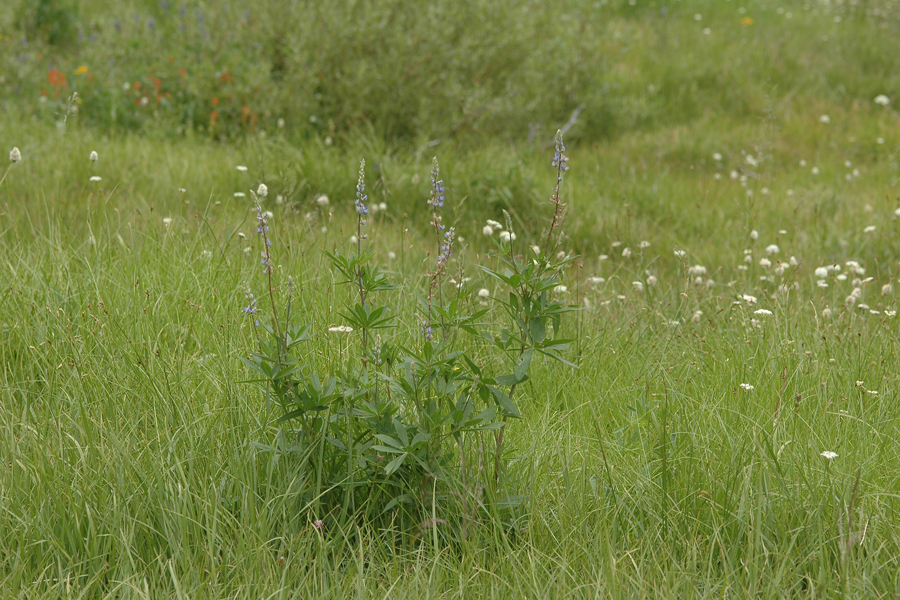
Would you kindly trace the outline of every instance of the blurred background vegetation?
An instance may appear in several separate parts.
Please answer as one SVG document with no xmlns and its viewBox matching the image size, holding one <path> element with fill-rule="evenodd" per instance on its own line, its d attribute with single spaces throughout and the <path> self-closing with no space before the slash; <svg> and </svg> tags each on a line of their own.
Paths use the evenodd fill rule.
<svg viewBox="0 0 900 600">
<path fill-rule="evenodd" d="M 628 132 L 685 124 L 717 115 L 736 120 L 765 115 L 777 99 L 788 99 L 796 106 L 836 104 L 848 110 L 861 103 L 869 110 L 877 93 L 900 99 L 900 13 L 894 0 L 745 1 L 543 0 L 436 2 L 414 8 L 402 0 L 260 0 L 251 4 L 229 0 L 213 2 L 154 0 L 8 0 L 0 8 L 0 111 L 47 121 L 59 120 L 67 97 L 78 91 L 83 120 L 110 135 L 128 131 L 172 137 L 200 134 L 215 139 L 239 138 L 248 134 L 279 134 L 296 141 L 316 137 L 338 144 L 361 132 L 390 143 L 415 147 L 450 139 L 469 145 L 483 138 L 548 143 L 556 130 L 578 113 L 568 132 L 569 141 L 610 139 Z"/>
</svg>

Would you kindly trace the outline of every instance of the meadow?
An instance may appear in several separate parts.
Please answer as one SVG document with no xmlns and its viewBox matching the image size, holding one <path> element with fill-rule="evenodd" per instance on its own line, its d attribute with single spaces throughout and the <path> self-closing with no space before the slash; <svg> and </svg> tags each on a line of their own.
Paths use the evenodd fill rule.
<svg viewBox="0 0 900 600">
<path fill-rule="evenodd" d="M 0 434 L 0 596 L 12 598 L 748 598 L 888 598 L 900 595 L 900 450 L 898 446 L 900 226 L 900 8 L 891 1 L 438 2 L 416 11 L 397 1 L 194 3 L 37 0 L 0 6 Z"/>
</svg>

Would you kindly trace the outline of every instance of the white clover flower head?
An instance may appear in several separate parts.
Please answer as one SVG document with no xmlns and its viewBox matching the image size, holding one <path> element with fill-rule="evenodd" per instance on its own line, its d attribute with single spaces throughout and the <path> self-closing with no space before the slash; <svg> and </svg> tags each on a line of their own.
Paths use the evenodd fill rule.
<svg viewBox="0 0 900 600">
<path fill-rule="evenodd" d="M 750 233 L 750 238 L 754 241 L 758 240 L 759 236 L 759 232 L 757 230 L 753 229 Z"/>
<path fill-rule="evenodd" d="M 622 252 L 622 257 L 626 258 L 630 258 L 632 254 L 632 252 L 630 248 L 626 247 Z"/>
<path fill-rule="evenodd" d="M 772 262 L 767 258 L 761 258 L 758 264 L 764 268 L 768 268 L 772 266 Z"/>
<path fill-rule="evenodd" d="M 703 314 L 704 314 L 703 311 L 697 310 L 693 313 L 691 321 L 692 320 L 693 324 L 694 322 L 695 324 L 700 322 Z"/>
<path fill-rule="evenodd" d="M 380 202 L 378 205 L 379 210 L 384 211 L 388 210 L 387 209 L 387 205 L 386 202 Z"/>
<path fill-rule="evenodd" d="M 688 268 L 688 276 L 690 277 L 706 275 L 707 271 L 706 267 L 698 264 L 699 265 L 694 265 Z"/>
<path fill-rule="evenodd" d="M 839 456 L 838 454 L 832 451 L 827 450 L 822 452 L 819 455 L 830 461 Z"/>
<path fill-rule="evenodd" d="M 236 166 L 236 169 L 241 172 L 245 172 L 249 169 L 245 166 L 243 165 L 240 165 Z"/>
<path fill-rule="evenodd" d="M 656 276 L 650 274 L 647 278 L 647 285 L 648 287 L 652 287 L 656 285 L 658 281 Z"/>
<path fill-rule="evenodd" d="M 329 327 L 327 331 L 334 333 L 351 333 L 354 331 L 352 327 L 348 326 L 341 325 L 339 326 Z"/>
<path fill-rule="evenodd" d="M 541 253 L 541 249 L 540 247 L 536 245 L 532 245 L 531 248 L 532 252 L 538 257 Z"/>
<path fill-rule="evenodd" d="M 799 261 L 797 260 L 795 256 L 791 256 L 789 260 L 789 262 L 790 266 L 795 267 L 799 266 Z"/>
<path fill-rule="evenodd" d="M 268 193 L 268 189 L 266 185 L 264 183 L 260 183 L 257 189 L 256 194 L 258 197 L 263 198 L 267 197 Z"/>
<path fill-rule="evenodd" d="M 746 391 L 751 391 L 755 389 L 754 386 L 748 383 L 742 383 L 741 382 L 740 387 Z"/>
<path fill-rule="evenodd" d="M 832 311 L 830 308 L 826 307 L 827 308 L 823 309 L 822 314 L 823 318 L 828 319 L 832 318 Z"/>
<path fill-rule="evenodd" d="M 355 244 L 358 243 L 358 239 L 356 235 L 352 235 L 349 240 L 351 244 Z"/>
<path fill-rule="evenodd" d="M 481 288 L 477 293 L 480 298 L 485 299 L 489 298 L 490 294 L 489 290 L 485 288 Z"/>
<path fill-rule="evenodd" d="M 738 179 L 740 175 L 739 175 L 738 171 L 734 170 L 732 170 L 729 175 L 732 180 L 736 180 Z"/>
<path fill-rule="evenodd" d="M 875 103 L 885 107 L 889 105 L 891 101 L 890 101 L 889 97 L 883 94 L 879 94 L 879 95 L 875 97 L 874 101 Z"/>
<path fill-rule="evenodd" d="M 880 145 L 882 145 L 886 142 L 885 141 L 883 137 L 880 137 L 876 138 L 876 143 Z"/>
<path fill-rule="evenodd" d="M 568 292 L 568 290 L 567 286 L 563 285 L 557 285 L 554 289 L 555 292 L 563 294 Z"/>
<path fill-rule="evenodd" d="M 644 286 L 643 282 L 638 281 L 634 281 L 633 280 L 632 285 L 635 291 L 639 293 L 643 292 Z"/>
<path fill-rule="evenodd" d="M 828 114 L 824 114 L 819 117 L 819 122 L 820 122 L 824 124 L 828 124 L 832 121 Z"/>
<path fill-rule="evenodd" d="M 745 161 L 749 166 L 754 167 L 758 166 L 758 162 L 756 158 L 751 154 L 747 154 L 745 157 Z"/>
<path fill-rule="evenodd" d="M 12 163 L 16 163 L 22 161 L 22 156 L 20 151 L 17 147 L 13 147 L 9 154 L 9 159 Z"/>
<path fill-rule="evenodd" d="M 503 225 L 499 222 L 494 220 L 488 219 L 485 223 L 496 231 L 503 230 Z"/>
<path fill-rule="evenodd" d="M 818 167 L 813 167 L 811 171 L 812 174 L 814 175 L 818 175 L 820 172 Z"/>
<path fill-rule="evenodd" d="M 780 247 L 775 244 L 771 244 L 766 247 L 766 251 L 768 255 L 776 254 L 780 253 Z"/>
<path fill-rule="evenodd" d="M 96 176 L 91 176 L 90 179 L 91 182 L 100 182 L 102 179 L 102 177 L 98 176 L 94 175 Z"/>
<path fill-rule="evenodd" d="M 482 234 L 485 236 L 490 237 L 494 234 L 494 229 L 489 225 L 485 225 L 482 229 Z"/>
<path fill-rule="evenodd" d="M 500 234 L 500 238 L 502 242 L 506 243 L 510 242 L 512 238 L 512 234 L 510 232 L 506 231 L 501 231 Z"/>
<path fill-rule="evenodd" d="M 316 197 L 315 201 L 318 206 L 323 207 L 327 207 L 330 203 L 328 196 L 324 194 L 320 194 L 320 195 Z"/>
<path fill-rule="evenodd" d="M 723 158 L 722 154 L 718 152 L 714 152 L 712 155 L 713 160 L 717 162 L 721 162 Z"/>
<path fill-rule="evenodd" d="M 396 253 L 392 251 L 390 251 L 389 250 L 388 255 L 389 260 L 395 260 L 396 258 Z"/>
<path fill-rule="evenodd" d="M 851 295 L 845 298 L 845 302 L 848 306 L 853 307 L 856 302 L 857 298 L 855 296 Z"/>
<path fill-rule="evenodd" d="M 91 162 L 95 162 L 99 159 L 98 154 L 96 151 L 91 151 L 89 157 L 89 158 Z"/>
<path fill-rule="evenodd" d="M 815 273 L 814 273 L 817 278 L 823 279 L 827 277 L 828 275 L 828 269 L 825 267 L 819 267 L 815 269 Z"/>
<path fill-rule="evenodd" d="M 893 290 L 892 284 L 889 283 L 882 286 L 881 291 L 882 296 L 887 296 L 892 294 Z"/>
</svg>

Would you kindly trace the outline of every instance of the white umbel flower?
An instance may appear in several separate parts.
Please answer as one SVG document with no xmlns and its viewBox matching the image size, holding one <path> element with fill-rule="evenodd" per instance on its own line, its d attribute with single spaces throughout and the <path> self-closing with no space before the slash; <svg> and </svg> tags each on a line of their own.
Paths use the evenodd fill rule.
<svg viewBox="0 0 900 600">
<path fill-rule="evenodd" d="M 822 452 L 819 455 L 830 461 L 839 456 L 838 454 L 832 451 L 827 450 Z"/>
<path fill-rule="evenodd" d="M 879 94 L 879 95 L 875 97 L 874 102 L 882 106 L 888 106 L 891 102 L 888 96 L 883 94 Z"/>
</svg>

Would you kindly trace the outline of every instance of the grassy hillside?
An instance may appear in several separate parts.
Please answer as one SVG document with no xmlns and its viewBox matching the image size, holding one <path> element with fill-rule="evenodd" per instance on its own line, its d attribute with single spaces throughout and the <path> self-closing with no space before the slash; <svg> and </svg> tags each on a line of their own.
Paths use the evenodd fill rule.
<svg viewBox="0 0 900 600">
<path fill-rule="evenodd" d="M 898 76 L 900 14 L 893 3 L 637 2 L 454 4 L 414 12 L 389 2 L 205 4 L 123 3 L 44 1 L 1 6 L 0 209 L 0 506 L 0 596 L 21 598 L 554 597 L 892 597 L 898 591 L 898 551 L 897 294 L 900 289 L 900 92 Z M 511 326 L 502 306 L 514 289 L 477 267 L 498 268 L 504 246 L 482 228 L 508 211 L 517 236 L 511 254 L 532 258 L 551 228 L 552 136 L 579 106 L 560 195 L 569 208 L 554 250 L 571 257 L 547 297 L 579 309 L 564 315 L 558 336 L 572 340 L 560 356 L 576 366 L 537 357 L 514 397 L 523 418 L 508 420 L 499 485 L 492 484 L 494 431 L 475 434 L 447 451 L 437 478 L 407 467 L 407 504 L 380 464 L 352 466 L 353 475 L 374 474 L 348 493 L 346 481 L 316 482 L 316 460 L 298 449 L 293 421 L 284 425 L 242 358 L 259 349 L 255 318 L 272 323 L 252 192 L 267 184 L 275 304 L 282 310 L 288 298 L 313 337 L 297 353 L 305 369 L 359 384 L 360 336 L 338 332 L 356 298 L 322 251 L 356 250 L 355 181 L 363 157 L 370 210 L 364 246 L 395 287 L 374 295 L 398 320 L 377 342 L 423 352 L 423 307 L 438 251 L 429 222 L 432 157 L 437 154 L 446 191 L 443 219 L 458 235 L 440 296 L 479 316 L 476 336 L 461 335 L 453 347 L 486 370 L 518 365 L 492 345 Z M 258 317 L 245 314 L 247 288 L 261 296 Z M 400 366 L 363 366 L 384 378 L 401 378 Z M 140 102 L 159 78 L 161 98 Z M 417 414 L 398 399 L 396 415 Z M 4 161 L 14 145 L 23 159 Z"/>
</svg>

